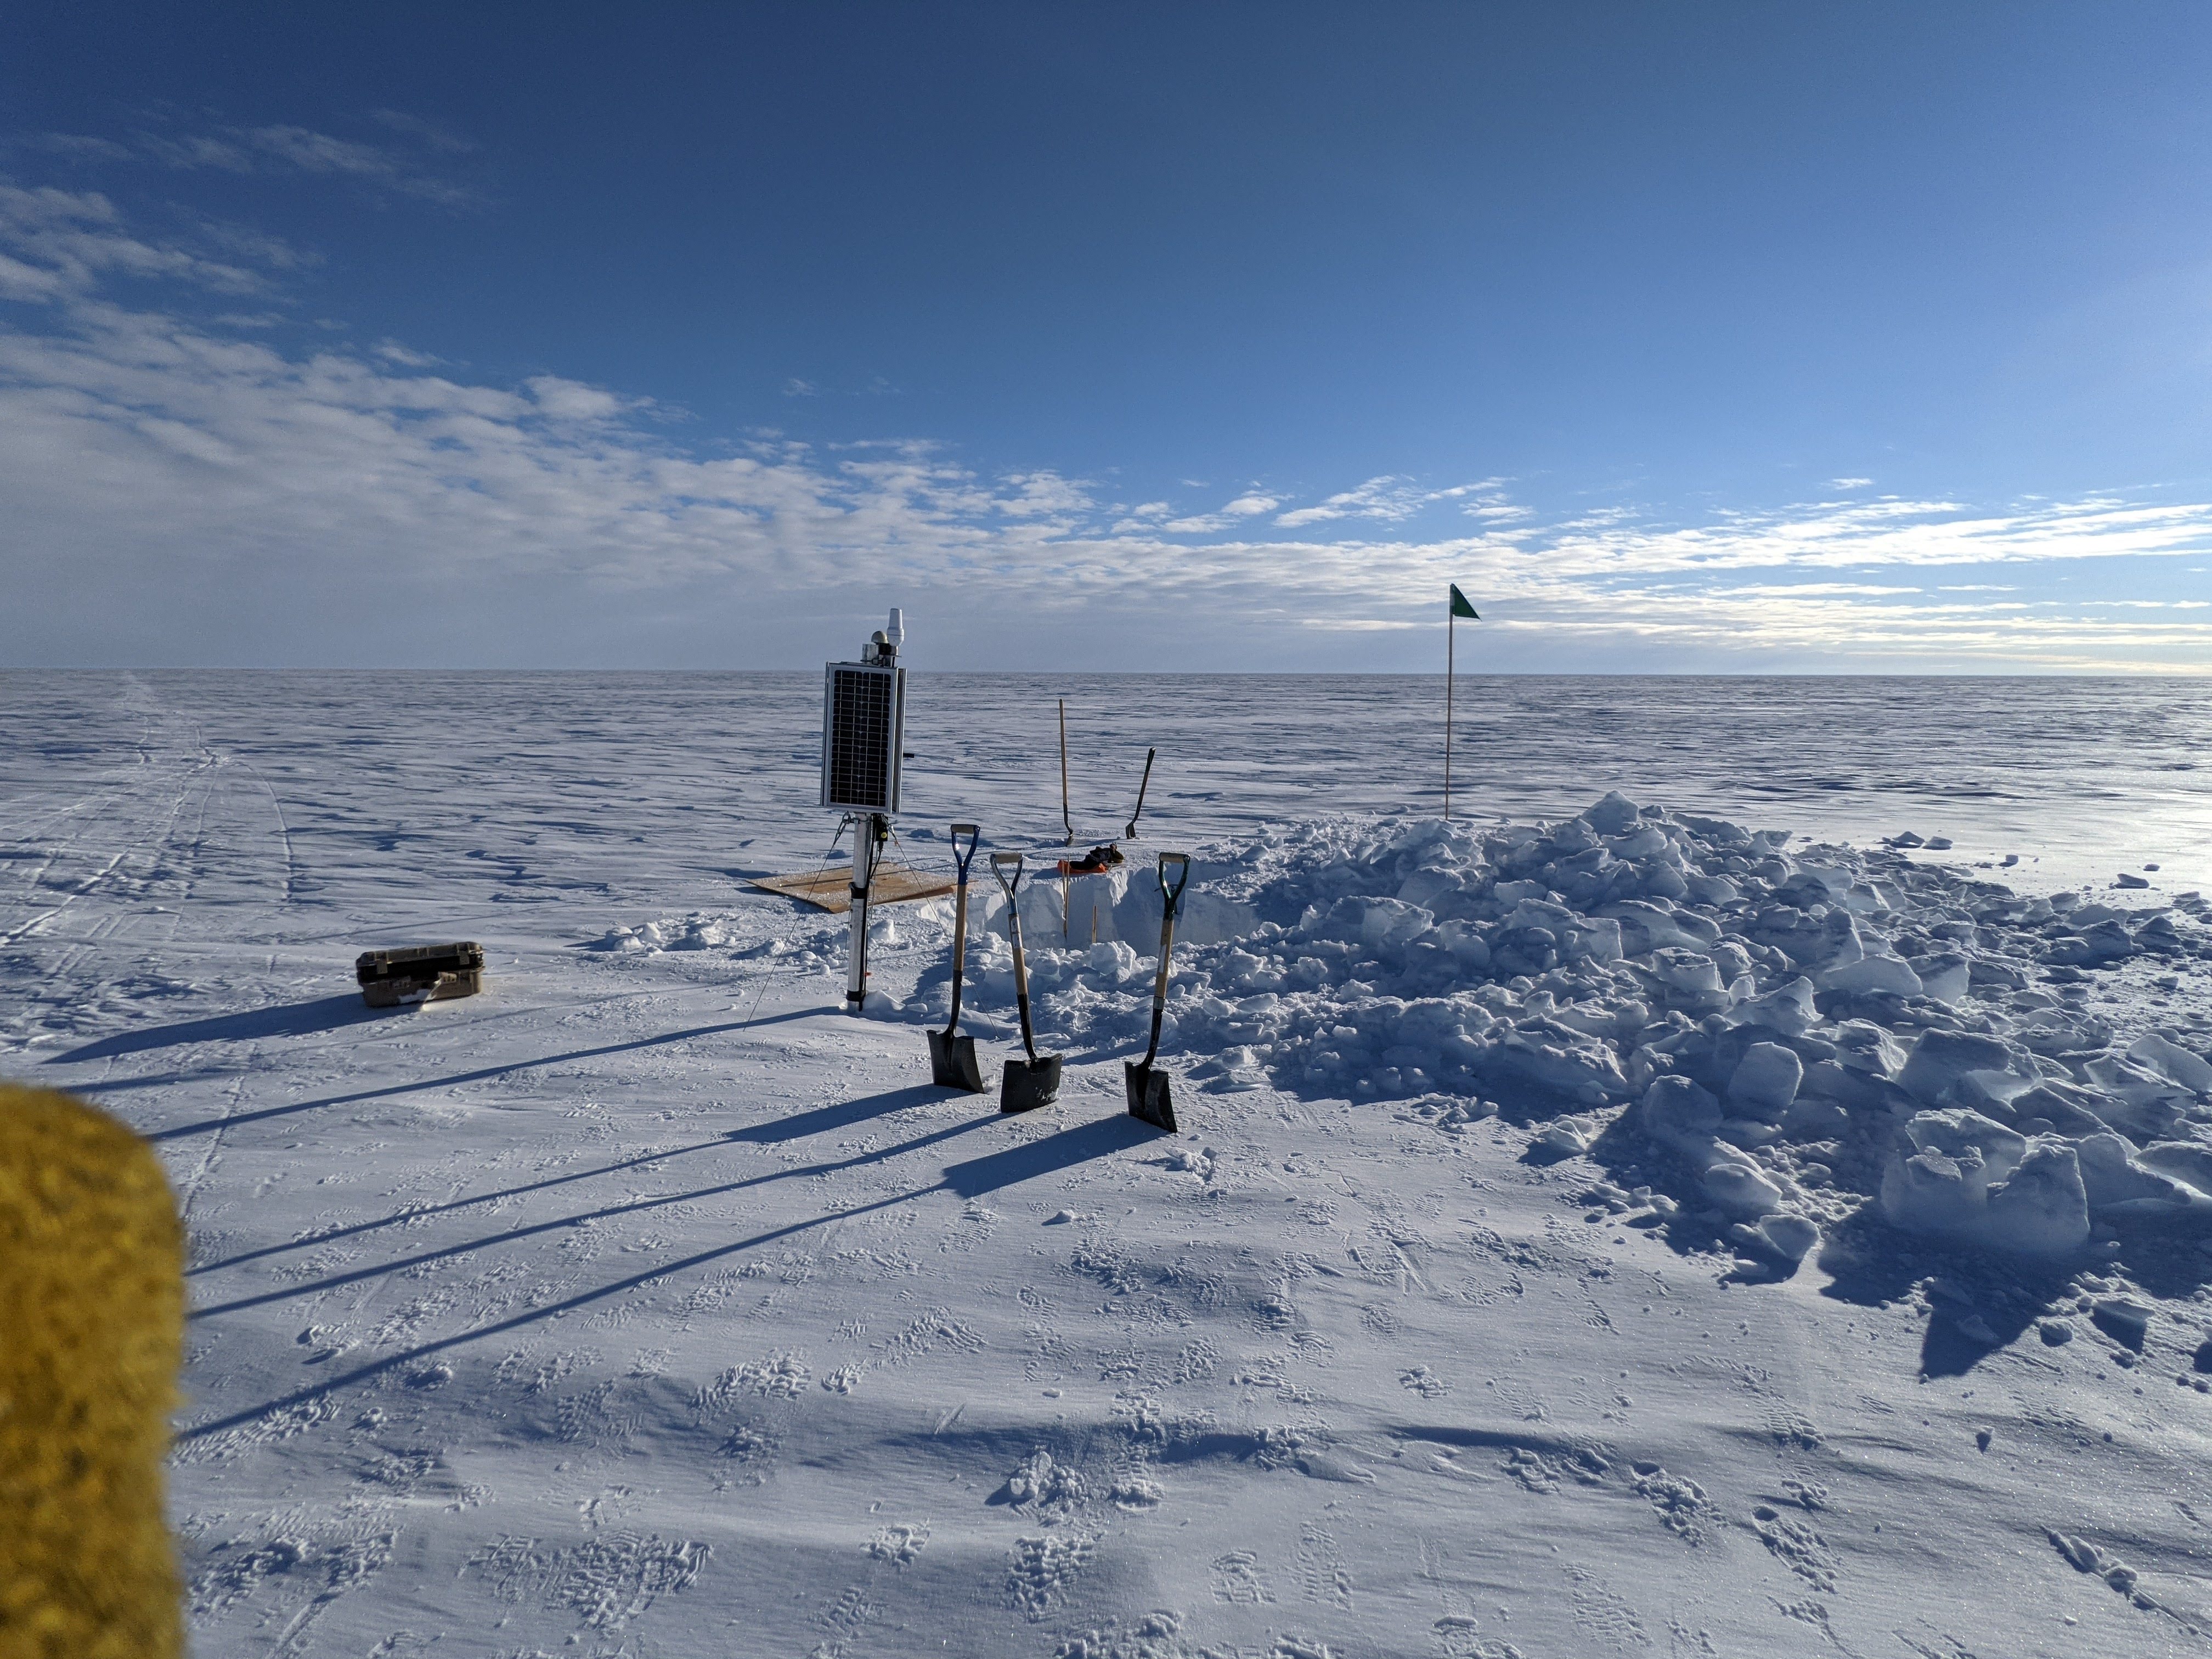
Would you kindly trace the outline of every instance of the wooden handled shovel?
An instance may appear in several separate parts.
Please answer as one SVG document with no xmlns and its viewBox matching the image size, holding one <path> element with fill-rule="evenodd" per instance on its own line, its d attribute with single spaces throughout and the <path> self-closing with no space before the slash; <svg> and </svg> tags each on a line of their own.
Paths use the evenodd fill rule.
<svg viewBox="0 0 2212 1659">
<path fill-rule="evenodd" d="M 1059 1054 L 1036 1055 L 1032 1033 L 1030 996 L 1017 896 L 1024 861 L 1020 852 L 994 852 L 991 860 L 992 871 L 1006 895 L 1020 1028 L 1027 1059 L 1006 1060 L 1002 1080 L 1001 1110 L 1007 1113 L 1025 1111 L 1052 1104 L 1055 1100 L 1061 1076 L 1063 1057 Z"/>
<path fill-rule="evenodd" d="M 1169 1074 L 1153 1066 L 1160 1037 L 1170 973 L 1174 927 L 1181 898 L 1189 878 L 1190 860 L 1186 854 L 1164 853 L 1158 858 L 1158 875 L 1164 903 L 1158 964 L 1152 1003 L 1150 1042 L 1142 1061 L 1124 1061 L 1128 1113 L 1172 1133 L 1179 1128 L 1171 1102 Z"/>
<path fill-rule="evenodd" d="M 927 1033 L 934 1085 L 974 1093 L 984 1091 L 973 1037 L 958 1033 L 964 963 L 969 864 L 981 837 L 978 825 L 956 823 L 951 826 L 951 843 L 957 864 L 955 923 L 951 949 L 951 998 L 948 1026 L 941 1032 L 933 1030 Z"/>
</svg>

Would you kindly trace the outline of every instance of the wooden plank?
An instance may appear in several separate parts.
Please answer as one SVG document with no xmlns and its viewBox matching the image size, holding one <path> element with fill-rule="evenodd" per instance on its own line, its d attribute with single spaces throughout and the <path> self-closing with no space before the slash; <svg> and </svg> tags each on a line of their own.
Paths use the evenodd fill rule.
<svg viewBox="0 0 2212 1659">
<path fill-rule="evenodd" d="M 822 871 L 807 873 L 746 878 L 748 884 L 760 890 L 777 893 L 836 915 L 848 911 L 852 870 L 848 864 L 837 864 Z M 927 873 L 898 863 L 878 866 L 869 896 L 872 908 L 952 894 L 955 884 L 951 878 Z"/>
</svg>

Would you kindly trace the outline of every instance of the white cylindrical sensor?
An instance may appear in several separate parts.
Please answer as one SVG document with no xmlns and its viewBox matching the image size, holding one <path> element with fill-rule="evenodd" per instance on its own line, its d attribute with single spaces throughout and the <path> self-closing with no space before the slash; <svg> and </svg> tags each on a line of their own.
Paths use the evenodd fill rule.
<svg viewBox="0 0 2212 1659">
<path fill-rule="evenodd" d="M 903 646 L 904 633 L 902 621 L 902 607 L 891 607 L 889 615 L 889 622 L 885 632 L 895 650 Z"/>
</svg>

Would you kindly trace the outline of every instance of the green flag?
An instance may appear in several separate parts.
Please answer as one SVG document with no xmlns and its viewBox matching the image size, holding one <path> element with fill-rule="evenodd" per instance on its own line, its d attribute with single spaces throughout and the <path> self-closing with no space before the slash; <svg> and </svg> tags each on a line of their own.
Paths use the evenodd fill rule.
<svg viewBox="0 0 2212 1659">
<path fill-rule="evenodd" d="M 1449 614 L 1453 617 L 1480 620 L 1478 613 L 1456 585 L 1451 585 L 1449 589 L 1450 598 Z"/>
</svg>

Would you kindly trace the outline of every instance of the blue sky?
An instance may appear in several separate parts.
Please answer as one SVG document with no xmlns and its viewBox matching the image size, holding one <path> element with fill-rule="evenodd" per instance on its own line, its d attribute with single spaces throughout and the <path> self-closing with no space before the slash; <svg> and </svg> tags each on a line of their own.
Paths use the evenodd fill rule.
<svg viewBox="0 0 2212 1659">
<path fill-rule="evenodd" d="M 884 604 L 907 605 L 918 663 L 951 667 L 1432 669 L 1447 580 L 1485 608 L 1463 664 L 1530 671 L 2195 671 L 2212 658 L 2212 12 L 2200 5 L 854 6 L 27 8 L 0 24 L 0 657 L 13 664 L 799 666 L 847 651 Z"/>
</svg>

